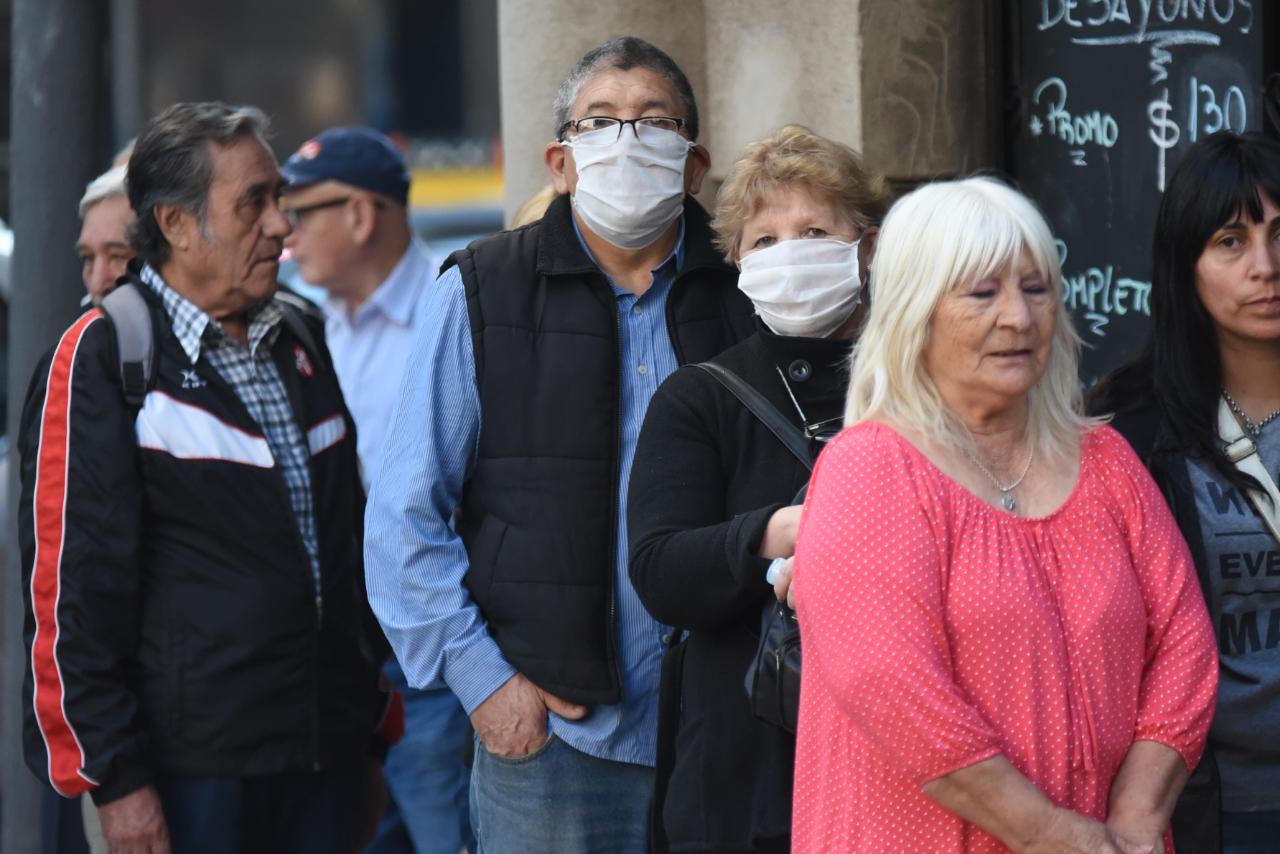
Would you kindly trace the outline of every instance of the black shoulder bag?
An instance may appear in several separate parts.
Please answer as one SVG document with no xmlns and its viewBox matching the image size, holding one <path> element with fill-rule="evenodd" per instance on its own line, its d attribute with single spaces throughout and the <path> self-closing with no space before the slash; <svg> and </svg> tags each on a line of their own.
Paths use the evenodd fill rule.
<svg viewBox="0 0 1280 854">
<path fill-rule="evenodd" d="M 794 733 L 797 728 L 800 687 L 801 652 L 799 625 L 794 611 L 783 602 L 770 601 L 762 613 L 759 644 L 745 675 L 744 684 L 754 715 L 758 718 Z M 728 390 L 810 471 L 814 465 L 809 446 L 801 430 L 784 416 L 759 392 L 734 373 L 716 364 L 707 362 L 695 365 L 710 374 Z M 803 488 L 793 503 L 799 503 L 805 493 Z"/>
</svg>

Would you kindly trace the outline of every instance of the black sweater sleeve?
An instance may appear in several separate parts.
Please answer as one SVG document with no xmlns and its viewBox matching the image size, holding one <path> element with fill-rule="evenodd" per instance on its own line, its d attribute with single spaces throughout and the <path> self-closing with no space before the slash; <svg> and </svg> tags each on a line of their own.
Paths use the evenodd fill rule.
<svg viewBox="0 0 1280 854">
<path fill-rule="evenodd" d="M 710 629 L 759 606 L 769 589 L 764 577 L 769 562 L 755 555 L 771 514 L 785 504 L 775 503 L 730 517 L 726 508 L 730 478 L 725 469 L 724 442 L 738 441 L 738 437 L 722 435 L 727 426 L 714 382 L 688 367 L 669 377 L 652 398 L 641 432 L 632 471 L 628 501 L 631 581 L 649 612 L 661 622 L 691 629 Z"/>
</svg>

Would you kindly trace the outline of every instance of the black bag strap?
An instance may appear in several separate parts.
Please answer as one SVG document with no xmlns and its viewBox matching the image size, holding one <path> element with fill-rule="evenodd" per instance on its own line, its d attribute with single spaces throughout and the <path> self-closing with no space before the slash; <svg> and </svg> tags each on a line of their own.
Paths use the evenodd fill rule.
<svg viewBox="0 0 1280 854">
<path fill-rule="evenodd" d="M 140 409 L 154 378 L 154 333 L 152 312 L 136 286 L 131 282 L 124 282 L 104 296 L 100 307 L 111 323 L 115 331 L 123 396 L 131 408 Z"/>
<path fill-rule="evenodd" d="M 740 401 L 756 418 L 760 420 L 791 453 L 811 472 L 814 464 L 809 445 L 802 430 L 784 416 L 758 391 L 736 374 L 720 365 L 710 362 L 701 362 L 694 365 L 709 374 L 718 381 Z"/>
</svg>

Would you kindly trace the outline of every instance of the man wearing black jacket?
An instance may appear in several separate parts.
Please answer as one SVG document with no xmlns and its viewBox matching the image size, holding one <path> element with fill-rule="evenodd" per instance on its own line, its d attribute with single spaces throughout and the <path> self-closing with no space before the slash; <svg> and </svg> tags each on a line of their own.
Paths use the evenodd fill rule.
<svg viewBox="0 0 1280 854">
<path fill-rule="evenodd" d="M 361 579 L 361 490 L 357 472 L 354 428 L 343 402 L 319 322 L 275 297 L 279 252 L 290 227 L 276 203 L 283 180 L 263 139 L 266 120 L 259 110 L 206 103 L 174 105 L 155 118 L 141 135 L 129 165 L 128 192 L 137 217 L 129 235 L 138 255 L 127 278 L 150 312 L 155 374 L 145 389 L 122 366 L 112 319 L 93 308 L 71 326 L 34 374 L 23 415 L 20 531 L 27 610 L 26 754 L 29 765 L 65 797 L 91 792 L 112 852 L 225 851 L 350 851 L 355 844 L 366 753 L 384 705 L 376 677 L 385 646 L 370 617 Z"/>
</svg>

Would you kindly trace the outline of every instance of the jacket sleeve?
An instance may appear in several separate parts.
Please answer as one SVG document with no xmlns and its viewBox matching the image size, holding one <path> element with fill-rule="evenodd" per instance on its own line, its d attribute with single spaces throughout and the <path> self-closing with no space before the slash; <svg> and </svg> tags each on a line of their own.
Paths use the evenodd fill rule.
<svg viewBox="0 0 1280 854">
<path fill-rule="evenodd" d="M 637 446 L 628 495 L 629 575 L 639 597 L 653 616 L 664 623 L 691 629 L 709 629 L 741 616 L 748 607 L 758 610 L 771 590 L 764 578 L 769 562 L 755 555 L 771 514 L 785 504 L 773 504 L 726 519 L 726 482 L 717 425 L 707 406 L 696 406 L 693 401 L 710 401 L 712 392 L 699 383 L 700 375 L 690 368 L 675 373 L 659 388 L 649 406 Z"/>
<path fill-rule="evenodd" d="M 25 756 L 30 768 L 68 798 L 91 790 L 97 803 L 109 802 L 147 784 L 151 777 L 139 724 L 136 698 L 128 682 L 127 664 L 137 645 L 139 556 L 142 492 L 136 460 L 133 420 L 112 369 L 115 356 L 110 322 L 96 309 L 86 313 L 67 330 L 33 376 L 22 415 L 20 435 L 21 471 L 19 526 L 25 611 L 24 636 L 27 666 L 23 700 Z"/>
</svg>

